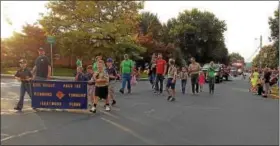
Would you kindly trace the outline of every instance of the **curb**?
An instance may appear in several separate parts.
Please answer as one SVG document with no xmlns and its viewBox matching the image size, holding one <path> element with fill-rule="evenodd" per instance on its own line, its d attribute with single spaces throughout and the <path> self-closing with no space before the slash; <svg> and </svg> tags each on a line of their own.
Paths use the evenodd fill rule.
<svg viewBox="0 0 280 146">
<path fill-rule="evenodd" d="M 280 97 L 279 95 L 270 94 L 269 96 L 273 98 L 274 99 L 279 99 Z"/>
<path fill-rule="evenodd" d="M 62 80 L 74 80 L 74 77 L 70 77 L 56 76 L 52 76 L 51 79 Z M 14 77 L 14 75 L 6 74 L 1 74 L 1 78 L 6 78 L 13 79 Z M 148 78 L 141 78 L 139 79 L 137 80 L 139 81 L 148 81 Z"/>
</svg>

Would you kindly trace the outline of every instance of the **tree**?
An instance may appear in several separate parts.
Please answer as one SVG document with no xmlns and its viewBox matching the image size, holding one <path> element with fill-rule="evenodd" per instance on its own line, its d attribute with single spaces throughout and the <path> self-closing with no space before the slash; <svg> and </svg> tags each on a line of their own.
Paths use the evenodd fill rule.
<svg viewBox="0 0 280 146">
<path fill-rule="evenodd" d="M 126 1 L 52 1 L 48 3 L 47 8 L 50 10 L 48 14 L 42 15 L 42 19 L 39 21 L 48 35 L 54 35 L 57 39 L 57 43 L 56 45 L 60 52 L 63 56 L 67 55 L 72 57 L 74 54 L 80 56 L 91 58 L 98 54 L 109 55 L 114 58 L 118 58 L 121 54 L 128 53 L 133 54 L 145 51 L 145 49 L 137 44 L 134 36 L 137 34 L 139 18 L 138 12 L 143 6 L 142 2 Z"/>
<path fill-rule="evenodd" d="M 279 9 L 275 11 L 274 12 L 274 17 L 269 17 L 269 23 L 268 21 L 270 28 L 271 32 L 271 36 L 270 38 L 273 42 L 273 44 L 277 51 L 276 54 L 279 54 Z M 275 60 L 276 64 L 278 63 L 279 65 L 279 56 L 277 56 Z M 275 64 L 274 62 L 273 64 Z M 279 5 L 278 6 L 279 8 Z"/>
<path fill-rule="evenodd" d="M 240 60 L 244 61 L 244 57 L 242 57 L 239 53 L 235 52 L 231 53 L 229 55 L 229 60 L 230 62 L 234 62 L 238 60 Z"/>
<path fill-rule="evenodd" d="M 180 48 L 181 51 L 186 58 L 192 57 L 190 56 L 195 57 L 198 61 L 202 63 L 209 62 L 212 60 L 219 62 L 221 62 L 227 58 L 228 52 L 224 42 L 224 36 L 223 34 L 226 30 L 226 26 L 225 22 L 220 20 L 216 18 L 214 14 L 206 11 L 206 12 L 199 11 L 198 9 L 192 9 L 191 11 L 187 10 L 179 14 L 178 18 L 173 18 L 168 21 L 166 25 L 163 26 L 164 30 L 162 34 L 167 35 L 163 40 L 170 41 Z"/>
<path fill-rule="evenodd" d="M 267 67 L 274 68 L 278 67 L 278 62 L 274 61 L 278 58 L 277 50 L 274 45 L 266 45 L 268 46 L 264 46 L 259 53 L 253 60 L 252 65 L 255 67 L 259 67 L 261 61 L 261 66 L 263 67 Z"/>
<path fill-rule="evenodd" d="M 46 51 L 47 54 L 49 54 L 49 46 L 46 42 L 46 38 L 45 33 L 40 27 L 34 24 L 25 24 L 22 29 L 22 33 L 19 33 L 15 32 L 12 37 L 5 39 L 1 41 L 1 45 L 5 46 L 4 49 L 8 51 L 6 53 L 8 57 L 9 55 L 10 60 L 18 60 L 22 58 L 26 58 L 29 63 L 33 64 L 35 59 L 38 55 L 38 51 L 37 53 L 38 48 L 43 47 Z"/>
</svg>

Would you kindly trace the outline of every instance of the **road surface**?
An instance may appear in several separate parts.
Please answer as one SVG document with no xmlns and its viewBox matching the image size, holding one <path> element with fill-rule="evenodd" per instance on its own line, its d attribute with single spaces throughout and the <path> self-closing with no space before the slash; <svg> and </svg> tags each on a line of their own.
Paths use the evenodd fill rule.
<svg viewBox="0 0 280 146">
<path fill-rule="evenodd" d="M 94 115 L 87 112 L 40 111 L 36 112 L 30 109 L 30 101 L 27 95 L 23 113 L 16 113 L 12 109 L 17 100 L 19 91 L 19 84 L 13 80 L 9 79 L 2 79 L 1 84 L 1 143 L 4 145 L 14 145 L 18 144 L 27 145 L 36 144 L 41 145 L 45 144 L 54 145 L 76 145 L 80 144 L 87 145 L 91 144 L 98 145 L 140 145 L 149 144 L 166 145 L 170 144 L 197 145 L 225 145 L 229 144 L 234 145 L 278 145 L 279 141 L 279 104 L 277 99 L 265 99 L 247 92 L 248 83 L 240 79 L 216 85 L 216 91 L 215 95 L 210 95 L 206 92 L 208 88 L 206 83 L 204 92 L 199 95 L 181 95 L 178 83 L 177 88 L 177 99 L 174 103 L 166 101 L 166 96 L 154 95 L 148 82 L 139 82 L 131 95 L 123 95 L 117 94 L 117 105 L 108 113 L 103 110 L 103 103 L 98 108 L 98 112 Z M 188 91 L 190 94 L 190 87 Z"/>
</svg>

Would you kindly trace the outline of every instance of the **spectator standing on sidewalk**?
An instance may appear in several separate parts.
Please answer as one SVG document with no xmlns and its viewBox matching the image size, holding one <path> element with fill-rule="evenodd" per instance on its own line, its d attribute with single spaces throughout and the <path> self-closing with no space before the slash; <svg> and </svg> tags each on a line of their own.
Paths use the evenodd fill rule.
<svg viewBox="0 0 280 146">
<path fill-rule="evenodd" d="M 265 68 L 264 73 L 264 92 L 263 97 L 266 98 L 267 98 L 268 95 L 270 90 L 270 83 L 271 73 L 269 69 L 270 68 Z"/>
<path fill-rule="evenodd" d="M 43 48 L 39 48 L 38 53 L 39 51 L 39 55 L 35 61 L 35 65 L 32 72 L 33 72 L 34 78 L 36 80 L 43 80 L 50 79 L 51 75 L 51 66 L 50 62 L 48 58 L 45 54 L 45 52 Z"/>
</svg>

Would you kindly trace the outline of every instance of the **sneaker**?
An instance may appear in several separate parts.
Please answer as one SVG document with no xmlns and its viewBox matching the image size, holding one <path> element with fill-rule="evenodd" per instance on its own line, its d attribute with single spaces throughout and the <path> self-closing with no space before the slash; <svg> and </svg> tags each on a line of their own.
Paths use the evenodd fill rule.
<svg viewBox="0 0 280 146">
<path fill-rule="evenodd" d="M 126 93 L 130 94 L 131 92 L 131 90 L 127 90 L 129 91 Z"/>
<path fill-rule="evenodd" d="M 117 101 L 113 100 L 111 105 L 115 105 L 117 103 L 115 102 Z"/>
<path fill-rule="evenodd" d="M 170 100 L 172 97 L 173 96 L 168 96 L 167 100 L 170 101 Z"/>
<path fill-rule="evenodd" d="M 171 97 L 169 101 L 172 101 L 170 102 L 175 101 L 175 99 L 173 96 L 172 99 Z"/>
<path fill-rule="evenodd" d="M 90 112 L 95 113 L 96 113 L 96 107 L 93 106 L 90 110 Z"/>
<path fill-rule="evenodd" d="M 110 109 L 111 111 L 110 106 L 106 105 L 105 110 L 106 111 L 110 111 Z"/>
<path fill-rule="evenodd" d="M 22 111 L 22 109 L 18 107 L 15 107 L 14 110 L 18 111 Z"/>
<path fill-rule="evenodd" d="M 124 94 L 124 90 L 122 89 L 120 89 L 119 92 L 123 94 Z"/>
</svg>

